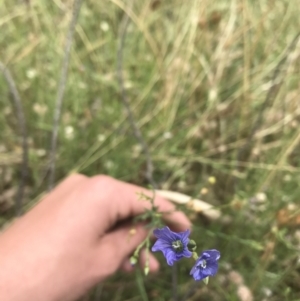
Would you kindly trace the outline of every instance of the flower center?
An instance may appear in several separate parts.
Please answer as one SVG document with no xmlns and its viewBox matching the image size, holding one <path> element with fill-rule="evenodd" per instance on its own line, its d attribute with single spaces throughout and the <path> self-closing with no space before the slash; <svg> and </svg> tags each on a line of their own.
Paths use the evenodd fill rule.
<svg viewBox="0 0 300 301">
<path fill-rule="evenodd" d="M 172 246 L 173 250 L 177 253 L 182 252 L 184 248 L 182 242 L 179 240 L 174 241 L 172 242 Z"/>
<path fill-rule="evenodd" d="M 206 260 L 202 260 L 200 264 L 200 265 L 204 270 L 206 268 L 207 264 Z"/>
</svg>

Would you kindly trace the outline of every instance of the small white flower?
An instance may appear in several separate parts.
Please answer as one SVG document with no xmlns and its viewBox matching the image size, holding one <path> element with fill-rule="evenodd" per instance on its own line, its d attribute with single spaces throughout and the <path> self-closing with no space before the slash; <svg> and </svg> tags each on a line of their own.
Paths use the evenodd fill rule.
<svg viewBox="0 0 300 301">
<path fill-rule="evenodd" d="M 72 140 L 74 137 L 74 128 L 71 126 L 66 126 L 64 130 L 65 132 L 65 138 L 68 140 Z"/>
<path fill-rule="evenodd" d="M 287 206 L 288 210 L 291 211 L 295 211 L 297 208 L 296 204 L 292 203 L 289 203 Z"/>
<path fill-rule="evenodd" d="M 210 176 L 208 179 L 208 182 L 213 185 L 216 183 L 216 178 L 214 176 Z"/>
<path fill-rule="evenodd" d="M 36 152 L 37 156 L 40 157 L 44 157 L 46 154 L 46 150 L 44 149 L 37 149 Z"/>
<path fill-rule="evenodd" d="M 261 192 L 257 193 L 256 196 L 257 202 L 262 203 L 266 201 L 267 197 L 265 193 Z"/>
<path fill-rule="evenodd" d="M 45 115 L 46 111 L 47 113 L 48 108 L 47 106 L 43 104 L 36 103 L 33 105 L 33 109 L 35 113 L 41 116 Z"/>
<path fill-rule="evenodd" d="M 164 132 L 163 136 L 164 138 L 164 139 L 168 140 L 172 138 L 173 136 L 174 135 L 170 132 Z"/>
<path fill-rule="evenodd" d="M 272 296 L 273 293 L 271 289 L 267 287 L 263 287 L 262 290 L 265 296 L 268 297 Z"/>
<path fill-rule="evenodd" d="M 209 102 L 213 102 L 217 99 L 218 95 L 218 93 L 217 89 L 213 88 L 215 89 L 210 90 L 209 93 L 208 100 Z"/>
<path fill-rule="evenodd" d="M 106 138 L 106 136 L 102 134 L 100 134 L 97 136 L 97 140 L 100 142 L 103 142 Z"/>
<path fill-rule="evenodd" d="M 26 74 L 27 78 L 32 79 L 36 77 L 37 76 L 37 72 L 36 69 L 28 69 L 26 72 Z"/>
<path fill-rule="evenodd" d="M 130 81 L 128 80 L 124 82 L 124 88 L 127 89 L 131 89 L 133 87 L 133 83 Z"/>
<path fill-rule="evenodd" d="M 110 28 L 108 23 L 104 21 L 100 23 L 100 27 L 103 32 L 107 32 L 109 29 Z"/>
<path fill-rule="evenodd" d="M 208 193 L 208 189 L 205 187 L 203 187 L 200 192 L 202 195 L 206 195 Z"/>
<path fill-rule="evenodd" d="M 240 285 L 237 290 L 237 294 L 238 296 L 240 301 L 253 301 L 253 295 L 250 289 L 245 285 Z"/>
</svg>

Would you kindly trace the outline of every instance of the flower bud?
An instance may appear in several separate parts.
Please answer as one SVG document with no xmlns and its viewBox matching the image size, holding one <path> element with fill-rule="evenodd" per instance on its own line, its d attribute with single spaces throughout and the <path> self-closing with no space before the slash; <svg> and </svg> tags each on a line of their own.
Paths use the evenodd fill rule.
<svg viewBox="0 0 300 301">
<path fill-rule="evenodd" d="M 188 245 L 187 245 L 189 250 L 191 251 L 195 251 L 197 247 L 196 242 L 193 240 L 189 240 Z"/>
<path fill-rule="evenodd" d="M 202 280 L 206 285 L 207 285 L 209 281 L 209 277 L 207 277 Z"/>
<path fill-rule="evenodd" d="M 192 256 L 194 260 L 197 260 L 199 258 L 197 253 L 196 252 L 192 252 Z"/>
<path fill-rule="evenodd" d="M 131 256 L 129 260 L 130 260 L 130 263 L 133 267 L 137 262 L 137 258 L 133 256 Z"/>
</svg>

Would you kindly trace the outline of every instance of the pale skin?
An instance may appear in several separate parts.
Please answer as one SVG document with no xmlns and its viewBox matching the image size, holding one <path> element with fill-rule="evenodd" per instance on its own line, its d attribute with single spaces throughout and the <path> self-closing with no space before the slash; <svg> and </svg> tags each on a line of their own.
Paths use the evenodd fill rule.
<svg viewBox="0 0 300 301">
<path fill-rule="evenodd" d="M 63 181 L 37 205 L 0 235 L 0 300 L 21 301 L 70 301 L 75 300 L 96 284 L 102 281 L 120 269 L 130 272 L 134 268 L 130 265 L 129 258 L 140 243 L 146 238 L 148 231 L 141 223 L 134 223 L 130 221 L 133 217 L 144 212 L 145 207 L 149 208 L 150 204 L 144 201 L 138 201 L 137 193 L 143 192 L 151 197 L 152 192 L 131 184 L 125 183 L 106 176 L 97 176 L 90 178 L 79 174 L 75 174 L 70 176 Z M 191 227 L 187 217 L 181 212 L 175 211 L 174 205 L 156 195 L 155 202 L 161 212 L 169 212 L 164 214 L 164 218 L 173 230 L 183 231 Z M 150 272 L 156 272 L 159 267 L 157 260 L 150 254 Z M 145 260 L 146 256 L 143 250 L 140 257 L 142 265 Z"/>
</svg>

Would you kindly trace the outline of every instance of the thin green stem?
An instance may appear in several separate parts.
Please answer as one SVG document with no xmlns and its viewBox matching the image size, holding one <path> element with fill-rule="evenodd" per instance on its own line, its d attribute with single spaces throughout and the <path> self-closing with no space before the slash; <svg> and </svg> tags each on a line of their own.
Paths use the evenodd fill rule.
<svg viewBox="0 0 300 301">
<path fill-rule="evenodd" d="M 178 291 L 177 293 L 178 282 L 177 271 L 178 269 L 176 261 L 172 267 L 172 291 L 173 301 L 177 301 L 178 299 Z"/>
</svg>

